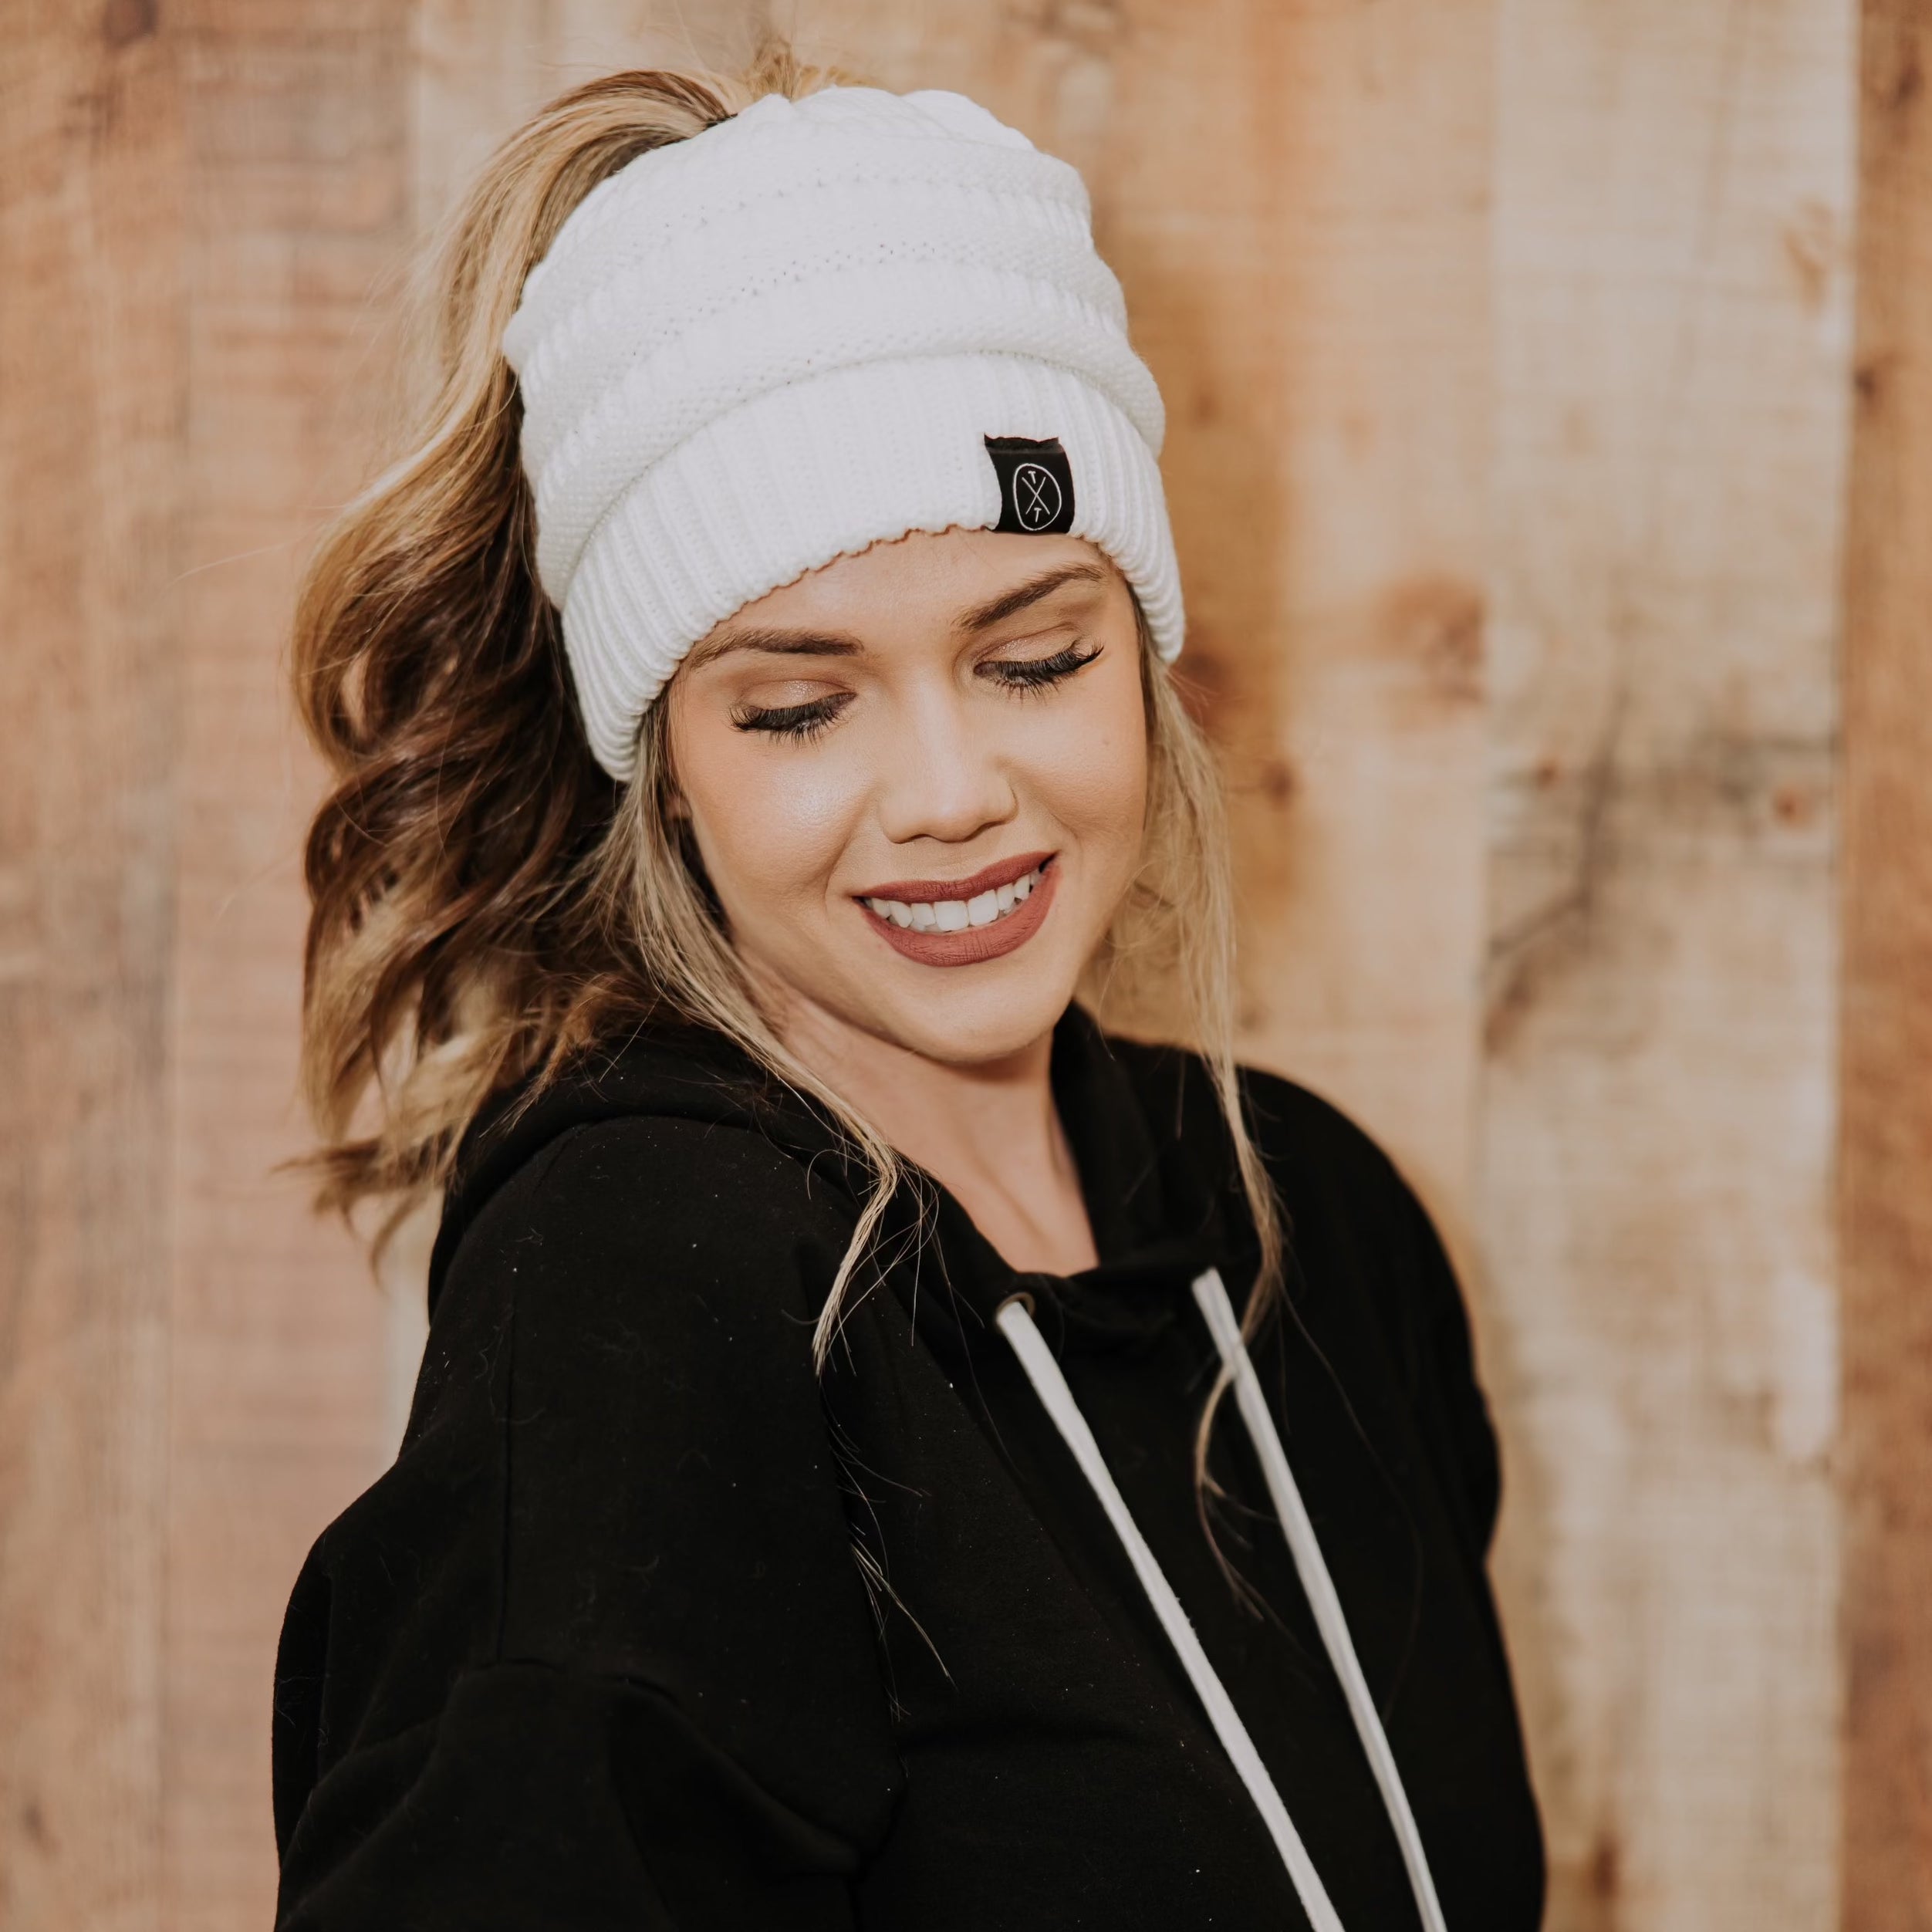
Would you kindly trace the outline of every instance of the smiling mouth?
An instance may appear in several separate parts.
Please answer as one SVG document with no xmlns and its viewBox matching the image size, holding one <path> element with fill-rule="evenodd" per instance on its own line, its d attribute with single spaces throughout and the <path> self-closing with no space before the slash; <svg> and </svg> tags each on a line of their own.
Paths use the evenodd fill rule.
<svg viewBox="0 0 1932 1932">
<path fill-rule="evenodd" d="M 902 930 L 949 934 L 990 927 L 1012 917 L 1042 883 L 1048 860 L 1043 860 L 1015 880 L 982 891 L 969 898 L 900 900 L 875 896 L 860 900 L 877 917 Z"/>
<path fill-rule="evenodd" d="M 1060 869 L 1052 853 L 1033 853 L 995 863 L 961 880 L 899 881 L 882 890 L 856 897 L 874 932 L 903 957 L 926 966 L 950 968 L 983 964 L 1013 952 L 1026 943 L 1045 922 L 1054 900 Z"/>
</svg>

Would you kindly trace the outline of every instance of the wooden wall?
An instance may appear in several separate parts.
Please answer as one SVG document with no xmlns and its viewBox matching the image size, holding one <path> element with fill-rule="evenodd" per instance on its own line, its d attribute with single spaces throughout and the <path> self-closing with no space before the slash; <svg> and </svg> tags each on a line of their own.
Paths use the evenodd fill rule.
<svg viewBox="0 0 1932 1932">
<path fill-rule="evenodd" d="M 269 1910 L 265 1700 L 276 1621 L 303 1549 L 389 1453 L 419 1323 L 407 1266 L 380 1288 L 275 1163 L 302 1145 L 292 1093 L 302 819 L 315 784 L 281 695 L 282 627 L 305 535 L 359 475 L 382 387 L 378 344 L 410 248 L 496 137 L 559 87 L 617 64 L 741 57 L 765 21 L 887 85 L 961 87 L 1079 165 L 1170 410 L 1167 468 L 1190 598 L 1191 654 L 1233 782 L 1244 900 L 1247 1049 L 1341 1098 L 1388 1141 L 1438 1211 L 1468 1280 L 1508 1463 L 1498 1574 L 1550 1832 L 1559 1932 L 1890 1932 L 1932 1927 L 1931 1339 L 1918 1291 L 1931 1264 L 1932 665 L 1921 636 L 1932 484 L 1932 140 L 1924 124 L 1929 0 L 1866 0 L 1863 101 L 1853 0 L 15 0 L 0 21 L 0 1932 L 262 1927 Z"/>
</svg>

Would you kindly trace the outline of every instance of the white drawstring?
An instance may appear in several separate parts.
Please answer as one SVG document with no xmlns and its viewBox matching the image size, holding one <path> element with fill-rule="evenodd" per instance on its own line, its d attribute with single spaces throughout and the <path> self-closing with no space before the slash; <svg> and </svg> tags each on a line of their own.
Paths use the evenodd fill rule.
<svg viewBox="0 0 1932 1932">
<path fill-rule="evenodd" d="M 1055 1359 L 1034 1323 L 1024 1298 L 1015 1295 L 1000 1306 L 995 1319 L 1014 1349 L 1039 1397 L 1102 1504 L 1223 1745 L 1266 1825 L 1315 1932 L 1343 1932 L 1339 1920 L 1262 1760 L 1176 1596 L 1132 1518 Z"/>
<path fill-rule="evenodd" d="M 1218 1270 L 1210 1269 L 1194 1282 L 1192 1288 L 1235 1387 L 1238 1408 L 1260 1461 L 1298 1572 L 1397 1839 L 1415 1900 L 1427 1932 L 1447 1932 L 1424 1849 L 1391 1748 L 1357 1657 L 1341 1604 Z"/>
<path fill-rule="evenodd" d="M 1341 1923 L 1265 1766 L 1171 1587 L 1132 1518 L 1053 1356 L 1032 1320 L 1027 1297 L 1015 1295 L 1001 1305 L 995 1316 L 1038 1395 L 1101 1503 L 1223 1745 L 1266 1825 L 1315 1932 L 1342 1932 Z M 1218 1272 L 1211 1269 L 1193 1282 L 1193 1290 L 1235 1390 L 1238 1407 L 1261 1463 L 1297 1570 L 1391 1822 L 1426 1932 L 1447 1932 L 1421 1841 L 1395 1761 L 1356 1657 L 1340 1603 Z"/>
</svg>

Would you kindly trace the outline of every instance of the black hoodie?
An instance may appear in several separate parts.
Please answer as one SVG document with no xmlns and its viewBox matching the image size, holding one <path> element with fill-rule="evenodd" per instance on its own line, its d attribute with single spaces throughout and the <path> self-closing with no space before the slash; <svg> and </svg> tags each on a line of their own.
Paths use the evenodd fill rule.
<svg viewBox="0 0 1932 1932">
<path fill-rule="evenodd" d="M 1419 1924 L 1393 1832 L 1231 1400 L 1213 1440 L 1215 1532 L 1247 1600 L 1221 1569 L 1196 1507 L 1191 1443 L 1216 1357 L 1187 1285 L 1214 1265 L 1240 1305 L 1254 1272 L 1254 1239 L 1211 1089 L 1195 1058 L 1106 1039 L 1076 1009 L 1056 1033 L 1052 1076 L 1102 1259 L 1080 1276 L 1015 1275 L 940 1188 L 923 1241 L 910 1191 L 894 1204 L 879 1278 L 853 1309 L 825 1375 L 812 1370 L 811 1332 L 856 1217 L 858 1187 L 825 1123 L 711 1035 L 654 1034 L 581 1066 L 527 1106 L 488 1109 L 467 1137 L 431 1264 L 430 1342 L 397 1463 L 320 1537 L 296 1585 L 284 1629 L 275 1704 L 275 1808 L 286 1932 L 897 1927 L 928 1932 L 1305 1926 L 1281 1862 L 1103 1515 L 991 1317 L 1023 1288 L 1123 1495 L 1253 1738 L 1349 1932 L 1407 1932 Z M 1453 1932 L 1529 1932 L 1542 1913 L 1542 1843 L 1484 1562 L 1498 1505 L 1498 1465 L 1457 1285 L 1428 1218 L 1385 1157 L 1336 1110 L 1292 1083 L 1248 1076 L 1253 1126 L 1290 1220 L 1289 1295 L 1252 1350 L 1406 1785 Z"/>
</svg>

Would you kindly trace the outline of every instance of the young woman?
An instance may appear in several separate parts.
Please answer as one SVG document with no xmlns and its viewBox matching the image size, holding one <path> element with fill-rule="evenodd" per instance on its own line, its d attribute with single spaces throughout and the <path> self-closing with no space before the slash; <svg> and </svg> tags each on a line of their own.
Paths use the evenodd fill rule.
<svg viewBox="0 0 1932 1932">
<path fill-rule="evenodd" d="M 426 1359 L 399 1460 L 317 1542 L 289 1606 L 274 1711 L 282 1927 L 324 1929 L 1292 1927 L 1525 1932 L 1542 1907 L 1539 1834 L 1484 1566 L 1498 1472 L 1457 1289 L 1427 1218 L 1383 1154 L 1323 1102 L 1231 1062 L 1227 863 L 1208 760 L 1174 693 L 1182 609 L 1157 461 L 1163 417 L 1072 171 L 961 97 L 829 85 L 775 54 L 742 82 L 620 74 L 559 100 L 500 151 L 453 231 L 441 286 L 439 389 L 410 454 L 343 515 L 303 594 L 296 664 L 306 718 L 339 777 L 312 833 L 306 1056 L 335 1202 L 444 1191 Z M 1193 1052 L 1110 1038 L 1089 1014 L 1163 989 Z"/>
</svg>

